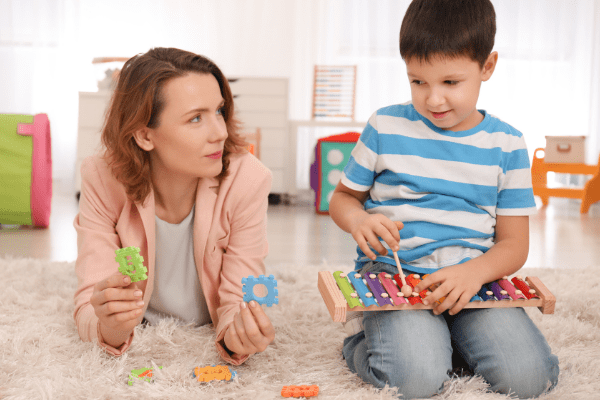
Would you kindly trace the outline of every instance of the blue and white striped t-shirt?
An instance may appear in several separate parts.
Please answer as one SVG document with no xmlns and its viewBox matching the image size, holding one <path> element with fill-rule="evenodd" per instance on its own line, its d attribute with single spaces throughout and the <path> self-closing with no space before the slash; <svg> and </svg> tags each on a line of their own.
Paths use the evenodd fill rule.
<svg viewBox="0 0 600 400">
<path fill-rule="evenodd" d="M 404 227 L 400 232 L 400 248 L 398 255 L 404 268 L 419 273 L 431 273 L 443 267 L 457 264 L 468 258 L 474 258 L 486 252 L 494 243 L 496 215 L 521 216 L 534 214 L 536 210 L 533 194 L 529 159 L 523 135 L 508 124 L 480 109 L 485 118 L 480 124 L 470 130 L 455 132 L 438 128 L 417 112 L 411 103 L 383 107 L 371 116 L 344 170 L 341 182 L 350 189 L 370 193 L 364 205 L 366 212 L 383 214 L 393 221 L 403 221 Z M 357 247 L 356 269 L 371 260 Z M 383 240 L 389 256 L 378 256 L 377 260 L 396 265 L 392 253 Z"/>
</svg>

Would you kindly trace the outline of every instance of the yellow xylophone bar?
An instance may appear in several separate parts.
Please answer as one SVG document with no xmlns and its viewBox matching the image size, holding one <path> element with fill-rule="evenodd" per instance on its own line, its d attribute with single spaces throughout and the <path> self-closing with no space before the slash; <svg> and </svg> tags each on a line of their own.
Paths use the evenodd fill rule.
<svg viewBox="0 0 600 400">
<path fill-rule="evenodd" d="M 421 303 L 413 305 L 409 304 L 377 306 L 379 305 L 372 305 L 367 307 L 361 306 L 350 307 L 336 283 L 331 271 L 320 271 L 318 277 L 318 288 L 332 318 L 336 322 L 346 322 L 346 311 L 377 311 L 400 310 L 416 310 L 431 309 L 437 305 L 425 305 Z M 498 308 L 521 307 L 538 307 L 543 314 L 550 314 L 554 313 L 556 298 L 544 284 L 537 277 L 531 276 L 524 279 L 530 287 L 535 290 L 539 298 L 526 300 L 486 301 L 472 301 L 465 305 L 464 309 L 475 308 Z"/>
</svg>

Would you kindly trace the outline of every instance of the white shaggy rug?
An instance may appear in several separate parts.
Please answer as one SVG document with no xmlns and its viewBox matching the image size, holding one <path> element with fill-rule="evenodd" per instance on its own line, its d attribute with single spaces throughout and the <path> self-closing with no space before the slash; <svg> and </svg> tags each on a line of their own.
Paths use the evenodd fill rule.
<svg viewBox="0 0 600 400">
<path fill-rule="evenodd" d="M 246 364 L 233 368 L 239 376 L 232 382 L 198 383 L 192 376 L 193 368 L 222 363 L 214 348 L 214 331 L 209 326 L 196 328 L 168 320 L 157 326 L 138 327 L 131 349 L 120 358 L 107 355 L 95 344 L 81 342 L 74 326 L 72 299 L 76 284 L 73 263 L 51 263 L 36 259 L 0 259 L 0 399 L 280 399 L 283 385 L 317 384 L 320 388 L 319 399 L 395 399 L 394 390 L 378 390 L 364 383 L 349 371 L 341 355 L 343 332 L 341 325 L 332 321 L 317 289 L 317 271 L 336 270 L 337 265 L 268 265 L 268 272 L 274 274 L 278 282 L 279 304 L 267 309 L 277 331 L 275 341 L 264 353 L 253 356 Z M 583 271 L 523 270 L 521 274 L 538 276 L 558 298 L 554 315 L 542 315 L 536 308 L 528 311 L 547 338 L 554 352 L 559 357 L 561 370 L 558 384 L 554 391 L 542 396 L 541 400 L 572 399 L 600 399 L 600 267 Z M 435 399 L 459 400 L 468 399 L 507 399 L 507 396 L 486 392 L 486 383 L 479 377 L 453 378 Z M 163 366 L 154 383 L 137 382 L 132 387 L 126 384 L 130 370 L 154 366 Z M 349 265 L 339 269 L 350 270 Z"/>
</svg>

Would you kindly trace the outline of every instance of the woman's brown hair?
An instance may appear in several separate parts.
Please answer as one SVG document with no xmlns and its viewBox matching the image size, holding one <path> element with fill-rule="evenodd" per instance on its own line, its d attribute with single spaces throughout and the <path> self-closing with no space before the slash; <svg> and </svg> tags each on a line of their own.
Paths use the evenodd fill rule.
<svg viewBox="0 0 600 400">
<path fill-rule="evenodd" d="M 187 75 L 191 73 L 212 74 L 218 82 L 224 102 L 223 113 L 228 134 L 223 150 L 223 169 L 217 178 L 221 180 L 227 175 L 230 153 L 243 153 L 247 144 L 239 133 L 240 124 L 234 117 L 234 106 L 233 97 L 228 81 L 216 64 L 206 57 L 175 48 L 154 48 L 145 53 L 134 56 L 125 63 L 120 73 L 106 117 L 101 137 L 105 150 L 104 156 L 109 164 L 116 179 L 125 186 L 128 197 L 135 203 L 143 203 L 151 191 L 150 155 L 137 145 L 133 135 L 135 131 L 144 127 L 154 128 L 159 125 L 161 113 L 165 106 L 163 88 L 169 80 Z"/>
</svg>

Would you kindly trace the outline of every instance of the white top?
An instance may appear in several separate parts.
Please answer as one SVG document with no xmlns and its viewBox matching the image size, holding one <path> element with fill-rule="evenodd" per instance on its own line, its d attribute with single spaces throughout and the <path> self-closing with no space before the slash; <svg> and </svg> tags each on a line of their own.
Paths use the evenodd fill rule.
<svg viewBox="0 0 600 400">
<path fill-rule="evenodd" d="M 161 317 L 174 317 L 186 322 L 194 322 L 199 326 L 212 322 L 200 283 L 194 259 L 193 246 L 193 226 L 195 205 L 189 214 L 180 224 L 172 224 L 155 217 L 156 225 L 156 254 L 154 288 L 148 307 L 144 316 L 152 325 L 156 324 Z"/>
</svg>

